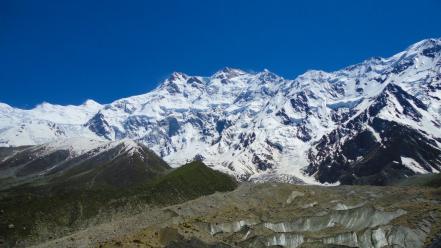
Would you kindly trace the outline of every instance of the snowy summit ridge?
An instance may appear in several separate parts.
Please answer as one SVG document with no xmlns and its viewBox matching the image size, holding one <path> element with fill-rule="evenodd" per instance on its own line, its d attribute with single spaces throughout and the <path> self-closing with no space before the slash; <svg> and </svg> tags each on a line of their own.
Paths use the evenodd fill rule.
<svg viewBox="0 0 441 248">
<path fill-rule="evenodd" d="M 0 146 L 36 145 L 64 138 L 81 137 L 111 141 L 129 139 L 142 143 L 157 153 L 174 167 L 194 159 L 200 159 L 217 169 L 244 179 L 257 180 L 279 176 L 288 181 L 303 181 L 307 183 L 334 183 L 345 182 L 354 183 L 366 177 L 386 170 L 394 175 L 440 172 L 441 167 L 441 39 L 427 39 L 413 45 L 404 51 L 388 58 L 373 58 L 335 72 L 309 71 L 292 80 L 281 77 L 267 70 L 256 73 L 248 73 L 239 69 L 225 68 L 208 77 L 193 76 L 175 72 L 154 90 L 145 94 L 120 99 L 108 104 L 102 105 L 90 100 L 79 106 L 63 106 L 44 103 L 30 110 L 21 110 L 0 102 Z M 431 148 L 430 153 L 408 148 L 412 145 Z M 415 143 L 397 142 L 404 137 Z M 374 166 L 378 161 L 383 161 L 381 168 Z M 397 126 L 403 133 L 396 134 Z"/>
</svg>

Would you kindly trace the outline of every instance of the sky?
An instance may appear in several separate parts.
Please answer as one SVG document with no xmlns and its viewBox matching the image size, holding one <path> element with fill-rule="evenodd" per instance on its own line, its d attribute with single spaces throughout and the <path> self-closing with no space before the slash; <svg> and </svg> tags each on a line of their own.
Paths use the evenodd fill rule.
<svg viewBox="0 0 441 248">
<path fill-rule="evenodd" d="M 214 1 L 172 0 L 131 0 L 127 1 L 111 0 L 102 1 L 82 0 L 69 1 L 57 0 L 0 0 L 0 101 L 21 108 L 31 108 L 42 102 L 61 104 L 80 104 L 90 98 L 102 103 L 109 103 L 120 98 L 145 93 L 153 89 L 175 70 L 191 75 L 209 76 L 223 67 L 239 68 L 248 71 L 259 71 L 267 69 L 286 78 L 294 78 L 310 69 L 333 71 L 375 56 L 389 57 L 421 39 L 441 37 L 440 16 L 441 0 L 399 1 L 370 1 L 338 0 L 334 1 L 302 0 L 297 1 L 283 0 L 220 0 Z"/>
</svg>

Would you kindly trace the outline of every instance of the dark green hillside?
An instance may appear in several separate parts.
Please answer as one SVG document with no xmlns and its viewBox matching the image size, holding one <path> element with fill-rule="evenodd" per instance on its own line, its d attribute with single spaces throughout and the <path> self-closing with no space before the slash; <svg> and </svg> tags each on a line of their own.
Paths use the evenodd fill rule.
<svg viewBox="0 0 441 248">
<path fill-rule="evenodd" d="M 441 174 L 426 174 L 422 175 L 418 175 L 414 176 L 401 180 L 400 181 L 396 183 L 396 185 L 401 186 L 417 186 L 428 187 L 432 187 L 436 188 L 441 187 Z"/>
<path fill-rule="evenodd" d="M 50 180 L 49 185 L 54 185 L 57 187 L 83 188 L 94 189 L 125 188 L 137 185 L 142 184 L 167 173 L 171 169 L 168 164 L 153 152 L 142 145 L 142 153 L 136 153 L 130 154 L 125 150 L 122 144 L 112 149 L 98 154 L 92 157 L 87 157 L 88 153 L 68 161 L 49 174 Z"/>
<path fill-rule="evenodd" d="M 237 183 L 235 179 L 228 175 L 212 169 L 208 167 L 200 161 L 195 161 L 176 169 L 164 176 L 158 179 L 153 185 L 151 189 L 151 195 L 154 196 L 153 201 L 164 204 L 171 203 L 176 203 L 191 199 L 193 199 L 202 195 L 206 195 L 211 194 L 217 191 L 224 192 L 233 190 L 237 187 Z"/>
<path fill-rule="evenodd" d="M 12 157 L 4 161 L 0 162 L 0 190 L 21 185 L 27 185 L 27 187 L 36 187 L 43 188 L 48 191 L 69 191 L 75 189 L 104 189 L 135 186 L 143 183 L 166 173 L 171 169 L 168 164 L 145 146 L 139 145 L 136 152 L 130 152 L 125 144 L 122 143 L 110 149 L 105 149 L 101 152 L 91 151 L 76 157 L 71 158 L 69 150 L 56 150 L 50 153 L 43 155 L 38 154 L 39 149 L 44 150 L 44 147 L 38 148 L 31 148 L 17 153 Z"/>
<path fill-rule="evenodd" d="M 44 185 L 37 186 L 33 184 L 25 185 L 0 192 L 0 237 L 10 244 L 25 239 L 37 241 L 54 238 L 87 226 L 108 221 L 116 213 L 135 213 L 144 206 L 149 205 L 163 206 L 180 203 L 219 191 L 228 191 L 236 188 L 237 183 L 234 179 L 227 175 L 211 169 L 200 162 L 193 162 L 173 170 L 163 167 L 164 162 L 159 158 L 160 162 L 150 160 L 150 163 L 144 165 L 158 173 L 154 173 L 142 178 L 143 182 L 135 184 L 119 183 L 129 180 L 140 180 L 132 174 L 143 168 L 139 163 L 132 163 L 138 159 L 134 156 L 131 161 L 126 160 L 123 164 L 112 161 L 97 165 L 95 170 L 81 170 L 85 173 L 73 173 L 73 177 L 68 173 L 61 178 L 67 179 L 64 184 L 60 182 L 61 177 L 56 177 L 56 180 Z M 94 187 L 80 187 L 82 182 L 90 186 L 91 175 L 101 178 Z M 109 182 L 114 182 L 118 184 L 116 187 L 110 187 Z M 124 167 L 131 167 L 133 171 Z M 169 172 L 164 174 L 164 170 Z"/>
</svg>

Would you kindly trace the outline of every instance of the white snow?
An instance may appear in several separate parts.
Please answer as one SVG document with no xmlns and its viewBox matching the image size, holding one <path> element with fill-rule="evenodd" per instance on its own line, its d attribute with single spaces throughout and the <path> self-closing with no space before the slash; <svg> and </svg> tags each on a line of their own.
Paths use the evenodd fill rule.
<svg viewBox="0 0 441 248">
<path fill-rule="evenodd" d="M 404 157 L 402 156 L 401 158 L 402 164 L 416 173 L 421 174 L 425 174 L 430 173 L 425 169 L 416 161 L 412 158 L 408 157 Z"/>
<path fill-rule="evenodd" d="M 318 140 L 366 111 L 389 84 L 395 84 L 425 103 L 428 107 L 427 111 L 419 108 L 413 102 L 409 103 L 423 116 L 419 122 L 405 115 L 403 107 L 393 95 L 387 95 L 387 104 L 376 117 L 397 122 L 417 130 L 423 130 L 428 138 L 441 138 L 441 129 L 435 123 L 441 124 L 441 90 L 428 90 L 429 84 L 436 82 L 440 69 L 440 55 L 432 59 L 421 54 L 423 49 L 434 44 L 441 44 L 441 39 L 422 41 L 389 58 L 373 58 L 335 72 L 327 72 L 314 70 L 308 71 L 293 80 L 283 78 L 266 70 L 256 73 L 249 73 L 238 69 L 226 68 L 206 77 L 188 75 L 176 72 L 151 92 L 118 100 L 102 106 L 90 99 L 80 106 L 63 106 L 43 103 L 30 110 L 17 109 L 0 102 L 0 146 L 34 145 L 73 137 L 71 148 L 78 154 L 99 143 L 82 144 L 80 138 L 103 141 L 105 137 L 115 141 L 124 139 L 129 150 L 136 151 L 136 145 L 128 143 L 128 139 L 139 141 L 160 155 L 174 167 L 181 165 L 199 155 L 204 156 L 205 162 L 214 168 L 239 177 L 263 178 L 270 173 L 296 177 L 310 184 L 317 183 L 314 177 L 303 174 L 303 169 L 310 163 L 308 153 L 316 154 L 314 146 Z M 100 114 L 108 125 L 102 128 L 108 133 L 95 134 L 87 124 L 96 114 Z M 391 72 L 395 66 L 409 60 L 415 64 L 398 73 Z M 380 135 L 366 122 L 363 126 L 373 133 L 378 142 L 382 142 Z M 258 168 L 256 160 L 261 160 L 270 168 L 265 171 Z M 342 121 L 343 115 L 350 115 L 346 121 Z M 220 132 L 221 120 L 226 124 Z M 351 136 L 341 137 L 340 143 Z M 75 150 L 83 144 L 84 150 Z M 173 126 L 175 121 L 180 126 Z"/>
<path fill-rule="evenodd" d="M 108 142 L 101 140 L 96 140 L 88 138 L 80 137 L 73 138 L 63 139 L 58 139 L 52 142 L 47 143 L 42 145 L 46 151 L 65 150 L 69 150 L 71 157 L 75 157 L 83 154 L 106 144 Z"/>
</svg>

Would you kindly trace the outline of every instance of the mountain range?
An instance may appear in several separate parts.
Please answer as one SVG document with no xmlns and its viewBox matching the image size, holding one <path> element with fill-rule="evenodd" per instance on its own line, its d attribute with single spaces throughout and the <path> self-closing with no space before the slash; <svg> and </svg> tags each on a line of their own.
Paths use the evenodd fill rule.
<svg viewBox="0 0 441 248">
<path fill-rule="evenodd" d="M 118 147 L 116 153 L 129 152 L 136 153 L 139 159 L 144 159 L 143 155 L 150 149 L 174 168 L 191 161 L 200 160 L 214 169 L 233 175 L 240 180 L 261 181 L 281 181 L 299 183 L 344 184 L 369 184 L 384 185 L 396 180 L 417 174 L 438 173 L 441 169 L 441 39 L 427 39 L 412 45 L 402 52 L 387 58 L 375 57 L 334 72 L 310 70 L 294 79 L 286 79 L 267 70 L 252 73 L 237 69 L 225 68 L 208 77 L 192 76 L 175 72 L 155 89 L 145 94 L 120 99 L 108 104 L 100 104 L 90 99 L 80 106 L 63 106 L 43 103 L 30 110 L 15 108 L 0 102 L 0 146 L 11 148 L 1 150 L 0 168 L 5 174 L 17 176 L 26 174 L 25 180 L 66 168 L 75 169 L 79 159 L 94 158 L 104 151 Z"/>
</svg>

